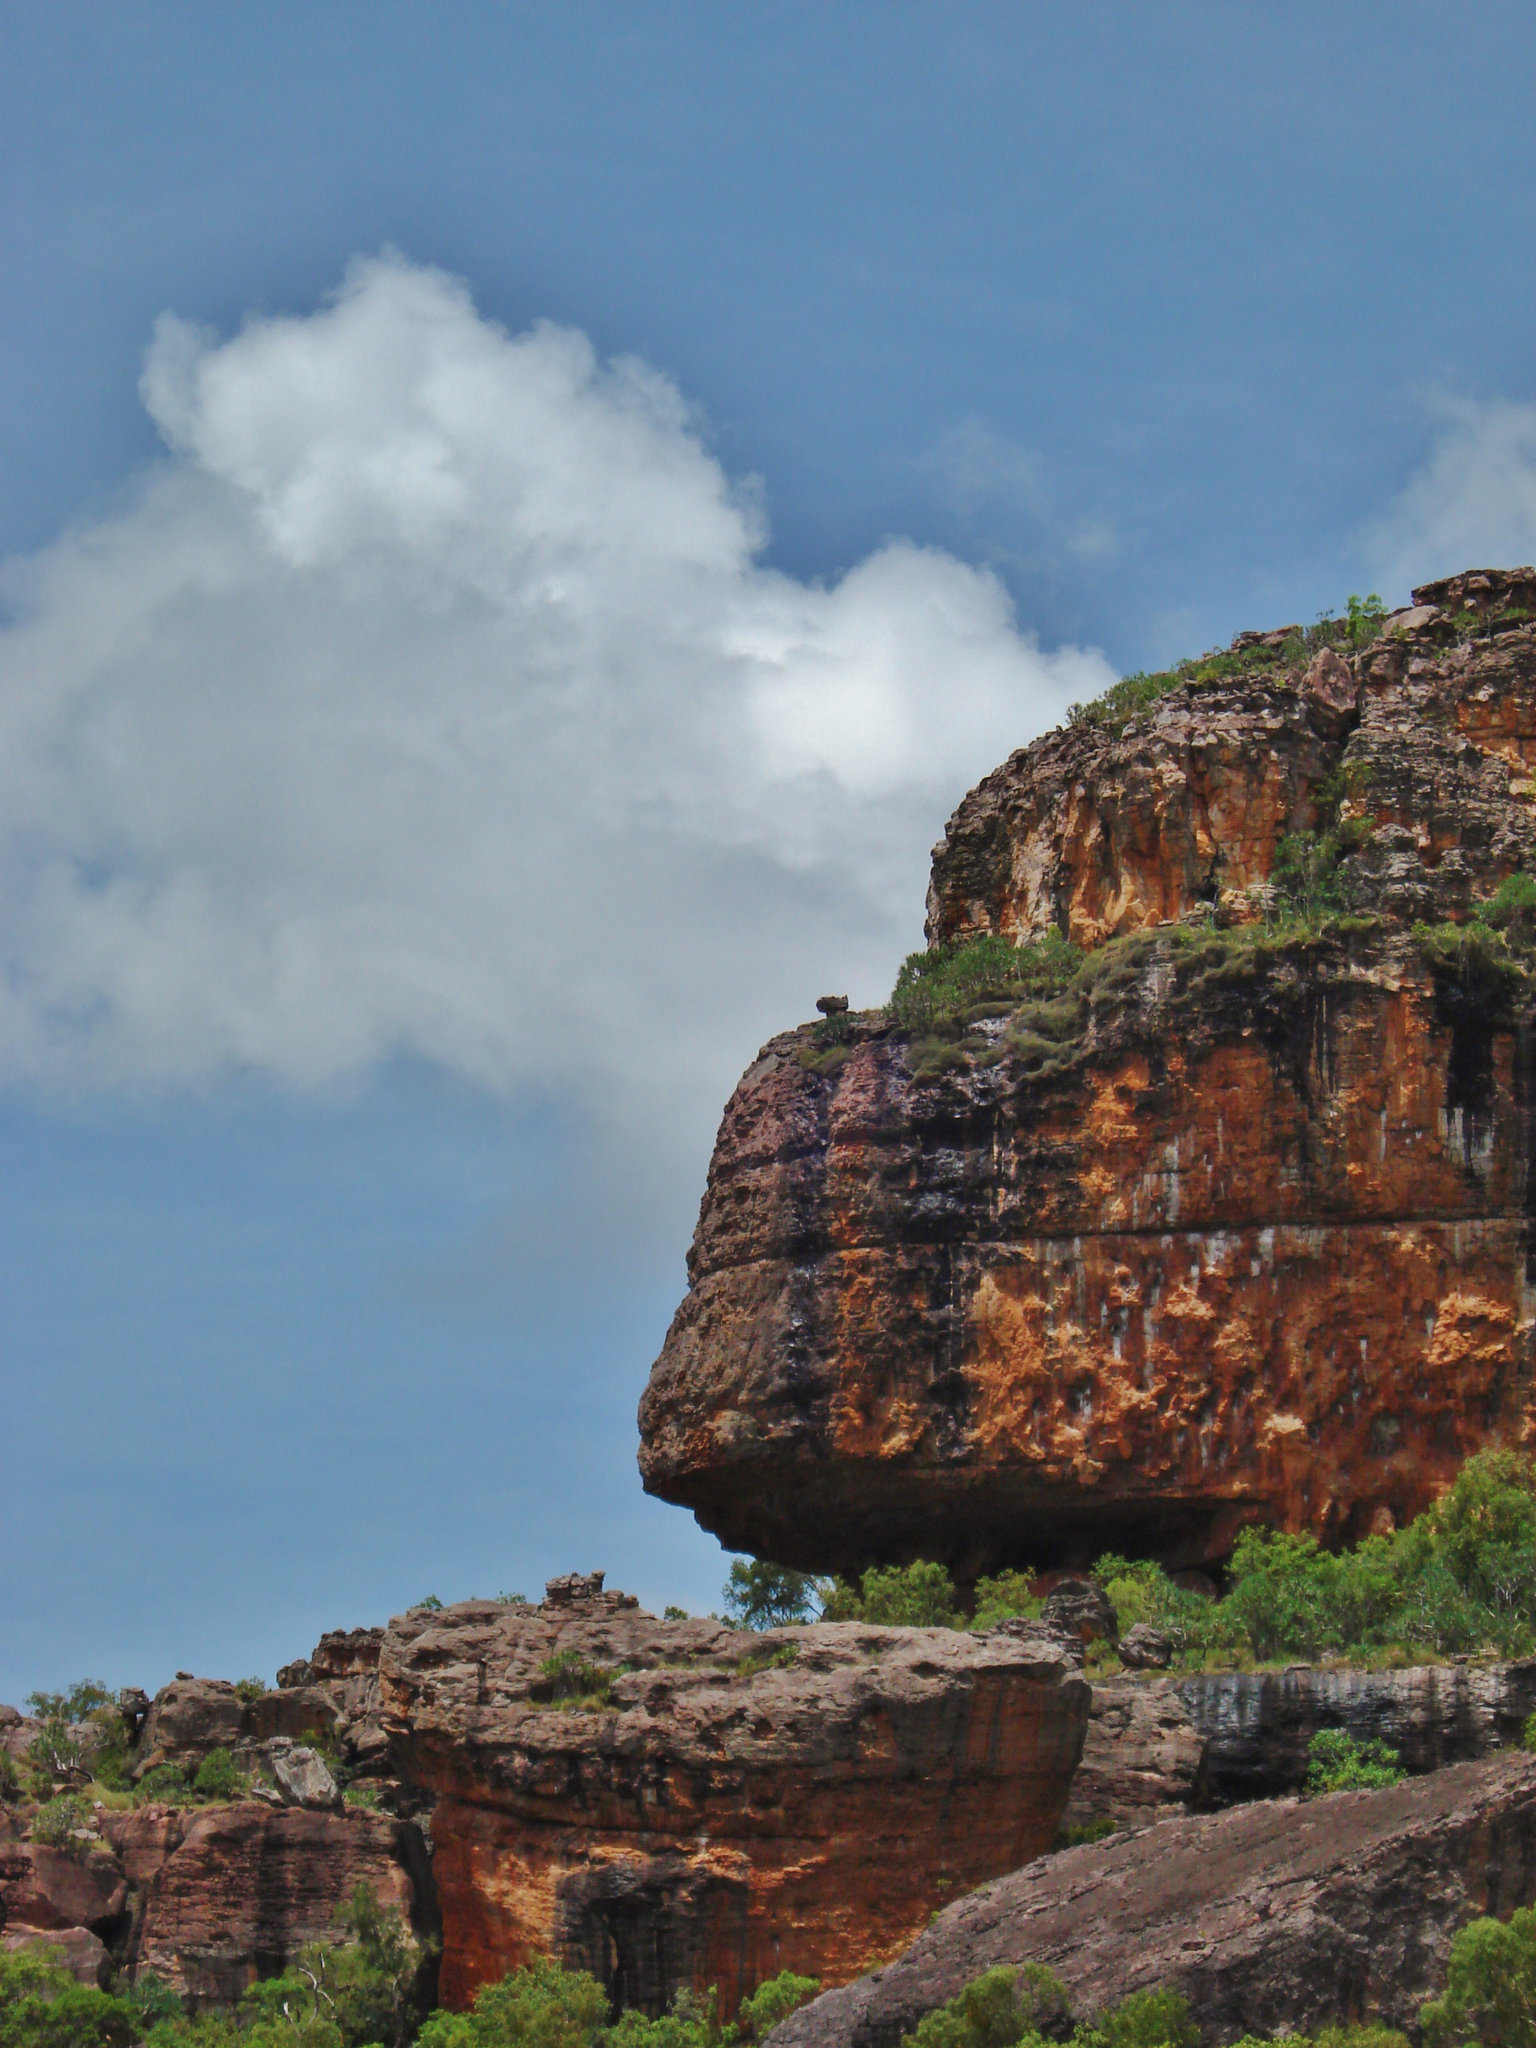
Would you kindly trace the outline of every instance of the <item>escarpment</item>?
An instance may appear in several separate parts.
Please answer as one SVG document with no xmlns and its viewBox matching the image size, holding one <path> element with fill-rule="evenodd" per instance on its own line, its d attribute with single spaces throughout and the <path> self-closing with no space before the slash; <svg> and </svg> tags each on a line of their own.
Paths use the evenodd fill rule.
<svg viewBox="0 0 1536 2048">
<path fill-rule="evenodd" d="M 873 1012 L 789 1031 L 764 1047 L 725 1110 L 690 1259 L 689 1286 L 641 1404 L 641 1471 L 648 1490 L 689 1508 L 730 1547 L 821 1571 L 931 1556 L 966 1578 L 1001 1567 L 1083 1562 L 1113 1546 L 1186 1567 L 1219 1563 L 1251 1519 L 1345 1541 L 1421 1511 L 1473 1449 L 1531 1440 L 1532 981 L 1523 954 L 1480 922 L 1476 945 L 1456 935 L 1509 877 L 1536 868 L 1536 571 L 1470 574 L 1427 587 L 1368 644 L 1305 648 L 1293 634 L 1250 637 L 1127 720 L 1085 718 L 1019 752 L 964 800 L 934 857 L 929 940 L 1069 938 L 1085 956 L 1047 998 L 980 1001 L 922 1026 Z"/>
</svg>

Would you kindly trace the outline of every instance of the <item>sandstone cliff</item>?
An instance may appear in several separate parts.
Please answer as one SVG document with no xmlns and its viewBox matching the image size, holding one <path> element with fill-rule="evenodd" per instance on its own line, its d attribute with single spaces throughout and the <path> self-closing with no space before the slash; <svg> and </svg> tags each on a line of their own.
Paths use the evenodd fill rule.
<svg viewBox="0 0 1536 2048">
<path fill-rule="evenodd" d="M 706 1620 L 659 1622 L 625 1595 L 602 1592 L 598 1581 L 555 1582 L 543 1607 L 474 1603 L 396 1618 L 380 1646 L 379 1686 L 385 1722 L 401 1773 L 435 1797 L 430 1827 L 443 1926 L 442 1999 L 451 2006 L 542 1951 L 597 1974 L 618 2005 L 662 2011 L 679 1988 L 718 1986 L 727 2011 L 762 1978 L 788 1967 L 835 1984 L 910 1938 L 943 1900 L 1040 1853 L 1055 1836 L 1086 1727 L 1088 1690 L 1062 1641 L 1021 1623 L 981 1636 L 842 1623 L 743 1635 Z"/>
<path fill-rule="evenodd" d="M 1091 950 L 1069 987 L 1048 1002 L 979 1004 L 948 1042 L 929 1042 L 878 1012 L 783 1034 L 754 1061 L 725 1111 L 689 1262 L 690 1285 L 641 1404 L 641 1470 L 648 1490 L 687 1506 L 729 1546 L 816 1570 L 933 1556 L 965 1578 L 999 1567 L 1084 1562 L 1114 1546 L 1186 1566 L 1219 1561 L 1251 1518 L 1346 1540 L 1422 1509 L 1474 1448 L 1532 1437 L 1531 977 L 1502 965 L 1479 981 L 1414 925 L 1463 918 L 1508 876 L 1536 865 L 1536 571 L 1432 585 L 1370 645 L 1287 664 L 1296 641 L 1240 646 L 1227 674 L 1175 688 L 1128 723 L 1081 721 L 1018 753 L 963 802 L 934 858 L 929 937 L 1064 935 Z M 1287 920 L 1267 896 L 1286 839 L 1335 861 L 1336 915 Z"/>
</svg>

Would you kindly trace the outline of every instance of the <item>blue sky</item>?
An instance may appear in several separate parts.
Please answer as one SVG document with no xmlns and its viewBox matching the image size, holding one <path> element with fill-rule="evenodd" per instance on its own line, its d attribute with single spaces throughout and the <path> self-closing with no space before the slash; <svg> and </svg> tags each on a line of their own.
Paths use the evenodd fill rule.
<svg viewBox="0 0 1536 2048">
<path fill-rule="evenodd" d="M 1518 6 L 880 6 L 0 6 L 0 1193 L 1 1699 L 83 1674 L 153 1686 L 177 1668 L 267 1675 L 326 1628 L 380 1619 L 423 1592 L 532 1591 L 553 1571 L 597 1565 L 651 1601 L 715 1602 L 725 1561 L 685 1516 L 640 1496 L 632 1408 L 673 1306 L 719 1105 L 759 1042 L 833 986 L 874 1001 L 919 933 L 926 851 L 968 783 L 1110 675 L 1469 564 L 1536 557 L 1534 20 Z"/>
</svg>

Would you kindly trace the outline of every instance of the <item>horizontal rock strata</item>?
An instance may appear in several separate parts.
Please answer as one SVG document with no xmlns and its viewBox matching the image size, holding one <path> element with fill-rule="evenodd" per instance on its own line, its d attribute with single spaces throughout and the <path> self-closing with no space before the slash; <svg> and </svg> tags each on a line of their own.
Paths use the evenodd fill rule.
<svg viewBox="0 0 1536 2048">
<path fill-rule="evenodd" d="M 640 1406 L 641 1471 L 648 1490 L 689 1507 L 728 1547 L 819 1570 L 934 1556 L 966 1579 L 999 1568 L 1081 1563 L 1114 1546 L 1186 1566 L 1221 1562 L 1247 1520 L 1274 1522 L 1337 1542 L 1420 1512 L 1475 1448 L 1533 1439 L 1532 1004 L 1521 988 L 1470 988 L 1427 956 L 1413 922 L 1457 915 L 1536 855 L 1536 625 L 1447 645 L 1454 616 L 1429 604 L 1359 657 L 1332 656 L 1359 699 L 1344 737 L 1321 737 L 1306 677 L 1272 675 L 1177 690 L 1120 732 L 1080 725 L 1036 743 L 965 800 L 935 865 L 933 935 L 1065 929 L 1099 948 L 1072 989 L 1047 1003 L 982 1005 L 956 1037 L 927 1040 L 875 1013 L 778 1036 L 750 1067 L 724 1114 L 689 1262 L 689 1286 Z M 1277 937 L 1208 921 L 1271 873 L 1279 838 L 1320 821 L 1330 801 L 1367 836 L 1345 863 L 1358 914 L 1327 931 Z M 1511 604 L 1526 585 L 1506 578 L 1492 596 Z"/>
<path fill-rule="evenodd" d="M 1442 1987 L 1452 1935 L 1470 1918 L 1536 1902 L 1536 1758 L 1518 1756 L 1453 1767 L 1384 1792 L 1339 1794 L 1303 1804 L 1271 1800 L 1217 1815 L 1187 1818 L 1038 1861 L 955 1904 L 894 1964 L 811 2003 L 773 2032 L 773 2048 L 894 2048 L 922 2016 L 993 1965 L 1047 1964 L 1063 1979 L 1080 2014 L 1100 2010 L 1136 1990 L 1170 1987 L 1186 1996 L 1207 2039 L 1220 2042 L 1370 2019 L 1401 2027 L 1413 2023 L 1420 2003 Z"/>
<path fill-rule="evenodd" d="M 1306 1667 L 1267 1673 L 1192 1674 L 1168 1681 L 1204 1746 L 1194 1798 L 1198 1804 L 1226 1805 L 1298 1791 L 1305 1782 L 1310 1738 L 1322 1729 L 1343 1729 L 1359 1741 L 1383 1740 L 1396 1752 L 1404 1768 L 1418 1774 L 1520 1745 L 1525 1725 L 1536 1709 L 1536 1661 L 1479 1664 L 1465 1662 L 1376 1672 Z"/>
<path fill-rule="evenodd" d="M 619 2005 L 661 2011 L 679 1988 L 718 1986 L 727 2010 L 763 1977 L 787 1967 L 836 1983 L 906 1940 L 944 1899 L 1041 1851 L 1054 1838 L 1087 1724 L 1088 1690 L 1062 1641 L 1021 1624 L 983 1635 L 828 1624 L 745 1636 L 709 1621 L 658 1622 L 627 1598 L 586 1584 L 535 1607 L 473 1602 L 397 1618 L 382 1642 L 378 1678 L 386 1723 L 401 1773 L 433 1795 L 434 1870 L 445 1935 L 440 1994 L 450 2006 L 542 1951 L 596 1972 Z"/>
</svg>

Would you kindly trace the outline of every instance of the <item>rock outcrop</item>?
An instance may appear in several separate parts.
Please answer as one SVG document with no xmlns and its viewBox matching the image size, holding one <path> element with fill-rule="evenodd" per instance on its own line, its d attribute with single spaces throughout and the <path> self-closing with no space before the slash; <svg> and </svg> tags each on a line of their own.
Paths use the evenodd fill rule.
<svg viewBox="0 0 1536 2048">
<path fill-rule="evenodd" d="M 1408 2026 L 1422 2001 L 1442 1988 L 1451 1939 L 1469 1918 L 1536 1902 L 1536 1758 L 1521 1756 L 1453 1767 L 1384 1792 L 1344 1793 L 1309 1802 L 1267 1801 L 1212 1816 L 1190 1817 L 1041 1860 L 956 1903 L 894 1964 L 814 2001 L 773 2031 L 773 2048 L 894 2048 L 920 2017 L 995 1964 L 1046 1963 L 1064 1981 L 1079 2014 L 1098 2010 L 1139 1989 L 1170 1988 L 1186 1996 L 1207 2040 L 1221 2042 L 1363 2020 Z"/>
<path fill-rule="evenodd" d="M 436 1915 L 429 1863 L 420 1831 L 390 1815 L 359 1810 L 310 1811 L 245 1801 L 184 1809 L 150 1803 L 130 1811 L 100 1813 L 64 1847 L 0 1836 L 0 1934 L 10 1946 L 40 1941 L 59 1946 L 84 1981 L 104 1982 L 111 1971 L 149 1969 L 194 2004 L 231 2004 L 258 1977 L 279 1973 L 307 1941 L 334 1936 L 337 1915 L 359 1881 L 367 1881 L 385 1906 L 398 1908 L 419 1934 L 435 1933 Z"/>
<path fill-rule="evenodd" d="M 1083 1753 L 1063 1816 L 1064 1830 L 1081 1829 L 1112 1821 L 1117 1827 L 1136 1827 L 1180 1814 L 1204 1799 L 1207 1739 L 1171 1680 L 1115 1677 L 1095 1680 Z"/>
<path fill-rule="evenodd" d="M 344 1813 L 273 1808 L 257 1802 L 186 1810 L 145 1809 L 104 1817 L 103 1828 L 131 1889 L 133 1921 L 123 1960 L 130 1970 L 149 1969 L 194 2004 L 232 2004 L 256 1978 L 280 1973 L 307 1941 L 334 1936 L 337 1913 L 361 1880 L 370 1883 L 383 1906 L 397 1909 L 420 1933 L 434 1930 L 431 1878 L 418 1831 L 388 1815 L 353 1809 Z"/>
<path fill-rule="evenodd" d="M 434 1872 L 443 1923 L 442 2000 L 452 2006 L 541 1951 L 596 1973 L 619 2005 L 661 2011 L 679 1988 L 718 1986 L 727 2010 L 763 1977 L 788 1967 L 837 1983 L 910 1938 L 940 1902 L 1041 1852 L 1056 1834 L 1087 1721 L 1088 1695 L 1071 1644 L 1024 1623 L 981 1634 L 834 1623 L 746 1636 L 708 1620 L 659 1622 L 625 1595 L 601 1592 L 596 1581 L 555 1583 L 543 1606 L 474 1602 L 396 1618 L 381 1643 L 378 1673 L 383 1715 L 400 1773 L 431 1795 Z"/>
<path fill-rule="evenodd" d="M 689 1263 L 689 1286 L 641 1404 L 641 1470 L 648 1490 L 686 1506 L 729 1547 L 820 1571 L 931 1556 L 966 1579 L 1003 1566 L 1081 1565 L 1112 1546 L 1184 1566 L 1220 1563 L 1249 1519 L 1347 1540 L 1422 1510 L 1475 1448 L 1532 1441 L 1533 1010 L 1528 977 L 1470 983 L 1414 931 L 1416 920 L 1457 919 L 1515 870 L 1536 869 L 1536 631 L 1536 571 L 1434 585 L 1371 647 L 1176 688 L 1121 729 L 1083 721 L 1025 748 L 963 802 L 935 856 L 930 936 L 1063 932 L 1093 949 L 1072 987 L 1048 1002 L 979 1004 L 945 1039 L 898 1028 L 884 1012 L 834 1019 L 774 1038 L 739 1083 L 722 1123 Z M 1284 837 L 1328 827 L 1352 913 L 1321 928 L 1255 926 Z"/>
<path fill-rule="evenodd" d="M 1527 1720 L 1536 1712 L 1536 1662 L 1463 1662 L 1374 1672 L 1302 1665 L 1282 1672 L 1191 1674 L 1166 1681 L 1204 1746 L 1194 1797 L 1197 1804 L 1219 1806 L 1295 1792 L 1305 1783 L 1310 1738 L 1321 1729 L 1343 1729 L 1359 1741 L 1385 1740 L 1409 1772 L 1420 1774 L 1520 1745 Z"/>
</svg>

